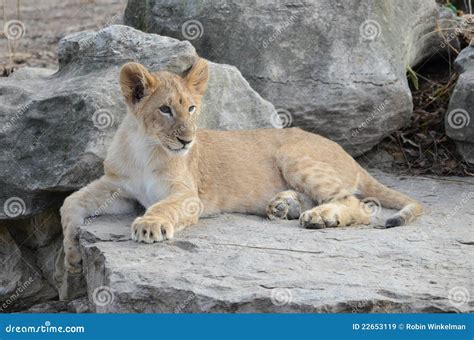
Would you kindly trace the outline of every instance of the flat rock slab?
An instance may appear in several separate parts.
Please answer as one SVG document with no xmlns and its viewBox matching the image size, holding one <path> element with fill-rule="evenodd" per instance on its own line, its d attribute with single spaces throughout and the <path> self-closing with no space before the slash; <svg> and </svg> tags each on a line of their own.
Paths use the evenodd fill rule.
<svg viewBox="0 0 474 340">
<path fill-rule="evenodd" d="M 426 215 L 411 225 L 390 229 L 380 229 L 376 227 L 393 212 L 385 210 L 379 212 L 371 226 L 308 230 L 299 227 L 297 221 L 267 221 L 261 217 L 229 214 L 201 220 L 197 225 L 177 233 L 174 240 L 150 245 L 130 241 L 130 225 L 134 216 L 103 216 L 81 230 L 81 241 L 89 299 L 93 311 L 104 312 L 347 312 L 474 312 L 473 287 L 474 213 L 473 208 L 474 180 L 470 178 L 435 179 L 423 177 L 402 178 L 380 173 L 376 174 L 380 181 L 420 200 L 426 207 Z"/>
</svg>

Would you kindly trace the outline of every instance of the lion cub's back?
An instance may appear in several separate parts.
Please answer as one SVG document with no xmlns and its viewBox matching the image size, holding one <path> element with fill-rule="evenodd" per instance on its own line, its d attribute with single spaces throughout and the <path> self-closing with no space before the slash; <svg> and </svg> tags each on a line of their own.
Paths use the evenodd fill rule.
<svg viewBox="0 0 474 340">
<path fill-rule="evenodd" d="M 212 213 L 218 211 L 227 211 L 263 214 L 267 204 L 277 193 L 290 188 L 283 178 L 277 163 L 277 153 L 290 146 L 289 153 L 298 156 L 311 155 L 328 161 L 338 157 L 333 154 L 339 152 L 345 160 L 353 160 L 336 144 L 320 136 L 295 128 L 289 129 L 264 129 L 231 131 L 199 130 L 197 136 L 198 140 L 197 144 L 199 155 L 198 172 L 200 197 L 204 201 L 205 213 Z"/>
</svg>

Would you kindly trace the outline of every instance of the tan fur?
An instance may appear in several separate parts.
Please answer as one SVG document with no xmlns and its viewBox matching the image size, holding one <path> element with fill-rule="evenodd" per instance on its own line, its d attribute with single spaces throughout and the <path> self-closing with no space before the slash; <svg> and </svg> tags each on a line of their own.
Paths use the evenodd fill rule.
<svg viewBox="0 0 474 340">
<path fill-rule="evenodd" d="M 370 214 L 362 202 L 353 195 L 357 191 L 380 200 L 384 206 L 403 210 L 394 217 L 395 225 L 411 221 L 422 212 L 421 206 L 410 198 L 380 184 L 364 170 L 337 144 L 320 136 L 296 128 L 231 131 L 196 130 L 196 121 L 208 78 L 208 66 L 205 60 L 199 59 L 184 77 L 164 71 L 150 73 L 141 64 L 131 63 L 123 65 L 120 76 L 120 85 L 129 110 L 110 147 L 104 165 L 105 175 L 67 198 L 61 210 L 65 236 L 66 266 L 69 272 L 80 272 L 77 229 L 89 215 L 130 212 L 134 201 L 139 201 L 146 209 L 145 214 L 133 222 L 131 232 L 132 240 L 150 243 L 172 238 L 176 231 L 196 223 L 201 216 L 225 212 L 235 212 L 266 215 L 270 218 L 299 218 L 301 225 L 307 228 L 320 228 L 370 223 Z M 172 109 L 172 117 L 159 110 L 165 105 Z M 194 104 L 196 108 L 192 114 L 189 110 Z M 189 142 L 185 147 L 181 141 Z"/>
</svg>

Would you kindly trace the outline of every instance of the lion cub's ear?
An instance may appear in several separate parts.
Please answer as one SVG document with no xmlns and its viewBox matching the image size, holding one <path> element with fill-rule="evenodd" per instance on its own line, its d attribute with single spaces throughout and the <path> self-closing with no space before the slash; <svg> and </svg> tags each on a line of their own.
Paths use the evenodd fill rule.
<svg viewBox="0 0 474 340">
<path fill-rule="evenodd" d="M 128 105 L 132 107 L 144 97 L 150 94 L 156 86 L 157 81 L 155 77 L 149 73 L 147 69 L 142 64 L 130 62 L 121 67 L 119 81 L 122 93 Z"/>
<path fill-rule="evenodd" d="M 184 76 L 184 79 L 190 89 L 199 96 L 203 96 L 207 87 L 208 79 L 209 78 L 208 63 L 205 59 L 199 58 Z"/>
</svg>

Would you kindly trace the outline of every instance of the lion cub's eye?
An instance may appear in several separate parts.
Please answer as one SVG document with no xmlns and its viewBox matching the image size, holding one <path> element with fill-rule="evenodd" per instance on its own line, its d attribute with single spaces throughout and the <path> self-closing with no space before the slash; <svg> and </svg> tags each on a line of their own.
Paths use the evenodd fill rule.
<svg viewBox="0 0 474 340">
<path fill-rule="evenodd" d="M 190 106 L 188 111 L 191 113 L 194 113 L 196 109 L 196 106 L 192 105 L 193 106 Z"/>
<path fill-rule="evenodd" d="M 171 108 L 169 106 L 163 105 L 165 106 L 162 106 L 158 109 L 164 114 L 166 114 L 171 116 L 172 114 Z"/>
</svg>

